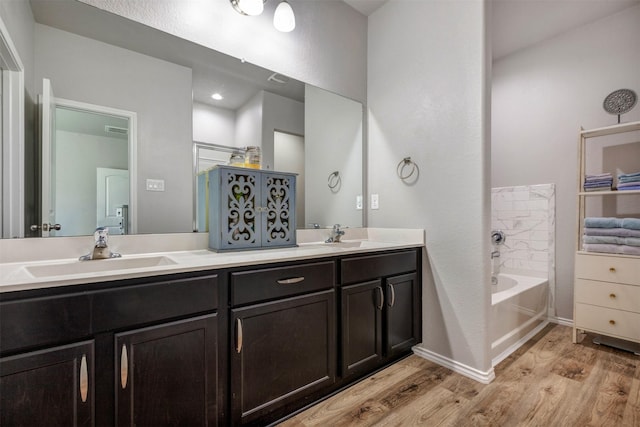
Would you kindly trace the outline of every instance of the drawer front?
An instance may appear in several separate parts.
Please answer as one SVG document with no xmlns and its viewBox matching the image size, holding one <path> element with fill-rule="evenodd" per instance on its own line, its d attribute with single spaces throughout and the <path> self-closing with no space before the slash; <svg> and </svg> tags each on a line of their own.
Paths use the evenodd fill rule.
<svg viewBox="0 0 640 427">
<path fill-rule="evenodd" d="M 386 277 L 414 271 L 417 269 L 417 250 L 413 250 L 404 252 L 366 256 L 343 259 L 341 262 L 341 284 L 347 284 L 367 281 L 382 277 Z"/>
<path fill-rule="evenodd" d="M 597 332 L 631 341 L 640 342 L 640 314 L 579 303 L 575 304 L 575 322 L 576 328 Z"/>
<path fill-rule="evenodd" d="M 626 285 L 607 282 L 603 282 L 581 279 L 576 279 L 575 286 L 575 296 L 576 302 L 640 313 L 640 286 Z"/>
<path fill-rule="evenodd" d="M 215 310 L 218 305 L 218 275 L 213 275 L 207 276 L 154 283 L 106 290 L 92 293 L 93 305 L 93 332 L 105 331 L 168 319 Z"/>
<path fill-rule="evenodd" d="M 640 258 L 627 258 L 611 256 L 603 256 L 584 254 L 576 254 L 576 264 L 575 272 L 577 278 L 636 285 L 640 285 Z"/>
<path fill-rule="evenodd" d="M 8 352 L 20 349 L 72 341 L 87 337 L 90 333 L 90 300 L 85 294 L 74 294 L 54 297 L 38 298 L 9 302 L 0 303 L 0 341 L 2 353 Z"/>
<path fill-rule="evenodd" d="M 332 288 L 335 283 L 335 263 L 331 261 L 319 263 L 296 265 L 231 273 L 231 302 L 233 306 L 300 294 L 320 290 Z"/>
</svg>

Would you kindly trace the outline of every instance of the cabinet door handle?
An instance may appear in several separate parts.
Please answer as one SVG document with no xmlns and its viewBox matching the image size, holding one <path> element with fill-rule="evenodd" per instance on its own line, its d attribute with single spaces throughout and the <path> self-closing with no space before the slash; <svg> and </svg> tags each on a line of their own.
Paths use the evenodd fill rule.
<svg viewBox="0 0 640 427">
<path fill-rule="evenodd" d="M 614 325 L 616 324 L 615 320 L 611 320 L 610 319 L 609 324 Z"/>
<path fill-rule="evenodd" d="M 88 383 L 88 371 L 87 364 L 86 355 L 83 355 L 81 361 L 79 377 L 79 385 L 81 400 L 83 403 L 87 401 L 89 384 Z"/>
<path fill-rule="evenodd" d="M 609 272 L 614 273 L 616 272 L 616 269 L 614 267 L 610 267 L 609 270 Z"/>
<path fill-rule="evenodd" d="M 277 283 L 280 284 L 294 284 L 299 283 L 305 280 L 306 279 L 302 276 L 300 277 L 296 277 L 292 278 L 284 279 L 277 280 Z"/>
<path fill-rule="evenodd" d="M 394 286 L 393 284 L 389 284 L 390 294 L 391 294 L 389 304 L 388 302 L 389 307 L 393 307 L 395 302 L 395 291 Z"/>
<path fill-rule="evenodd" d="M 236 322 L 236 336 L 237 340 L 236 345 L 236 352 L 239 353 L 241 352 L 243 344 L 243 336 L 242 323 L 241 319 L 237 319 Z"/>
<path fill-rule="evenodd" d="M 382 310 L 384 306 L 384 292 L 382 288 L 383 287 L 378 286 L 376 289 L 379 291 L 380 301 L 379 305 L 376 307 L 380 310 Z"/>
<path fill-rule="evenodd" d="M 120 376 L 122 390 L 126 388 L 128 380 L 128 360 L 127 349 L 124 343 L 121 350 L 120 369 Z"/>
<path fill-rule="evenodd" d="M 616 298 L 616 294 L 612 293 L 608 296 L 612 299 L 615 299 Z"/>
</svg>

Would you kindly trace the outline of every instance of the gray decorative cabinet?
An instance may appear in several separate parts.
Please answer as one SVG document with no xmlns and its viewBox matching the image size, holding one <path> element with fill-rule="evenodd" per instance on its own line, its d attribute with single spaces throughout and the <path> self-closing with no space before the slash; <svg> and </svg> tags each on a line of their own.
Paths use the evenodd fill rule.
<svg viewBox="0 0 640 427">
<path fill-rule="evenodd" d="M 295 188 L 296 174 L 227 166 L 216 166 L 209 171 L 209 248 L 218 251 L 274 247 L 288 247 L 296 245 Z"/>
</svg>

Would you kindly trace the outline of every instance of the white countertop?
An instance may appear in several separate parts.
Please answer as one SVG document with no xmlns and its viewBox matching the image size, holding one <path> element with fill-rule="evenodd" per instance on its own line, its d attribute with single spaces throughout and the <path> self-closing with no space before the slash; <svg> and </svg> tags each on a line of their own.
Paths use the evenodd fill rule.
<svg viewBox="0 0 640 427">
<path fill-rule="evenodd" d="M 117 236 L 111 250 L 122 253 L 122 258 L 103 260 L 79 261 L 80 252 L 72 257 L 65 256 L 70 245 L 77 252 L 78 238 L 28 239 L 22 239 L 12 246 L 11 241 L 3 240 L 0 246 L 0 293 L 24 290 L 100 282 L 195 271 L 310 259 L 424 246 L 424 229 L 351 229 L 342 243 L 328 244 L 322 243 L 327 230 L 300 230 L 297 236 L 299 247 L 223 252 L 216 253 L 200 247 L 205 241 L 201 235 L 181 235 Z M 47 253 L 54 252 L 65 258 L 40 257 L 30 260 L 27 254 L 16 254 L 15 251 L 29 252 L 29 245 L 37 253 L 38 244 L 47 246 Z M 157 250 L 161 248 L 162 252 L 150 252 L 145 249 L 145 243 Z M 172 244 L 166 240 L 177 239 L 180 243 Z M 83 237 L 82 243 L 91 238 Z M 125 247 L 133 250 L 124 252 Z"/>
</svg>

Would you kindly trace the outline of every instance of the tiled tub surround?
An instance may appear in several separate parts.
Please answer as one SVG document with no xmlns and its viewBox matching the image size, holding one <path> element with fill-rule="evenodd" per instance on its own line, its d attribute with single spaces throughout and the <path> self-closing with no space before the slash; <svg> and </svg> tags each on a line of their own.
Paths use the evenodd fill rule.
<svg viewBox="0 0 640 427">
<path fill-rule="evenodd" d="M 498 229 L 503 231 L 507 237 L 505 243 L 497 247 L 500 253 L 500 257 L 493 260 L 498 263 L 499 272 L 534 276 L 548 278 L 550 289 L 550 308 L 554 307 L 553 297 L 555 286 L 555 184 L 538 184 L 540 185 L 505 187 L 492 188 L 492 229 Z"/>
<path fill-rule="evenodd" d="M 506 234 L 505 244 L 492 247 L 492 251 L 499 250 L 500 256 L 492 259 L 492 271 L 498 274 L 499 281 L 498 286 L 502 286 L 506 276 L 512 278 L 515 285 L 510 289 L 492 289 L 491 335 L 492 339 L 492 360 L 494 366 L 524 343 L 547 323 L 548 315 L 554 314 L 555 264 L 555 184 L 492 188 L 492 230 L 501 230 Z"/>
</svg>

